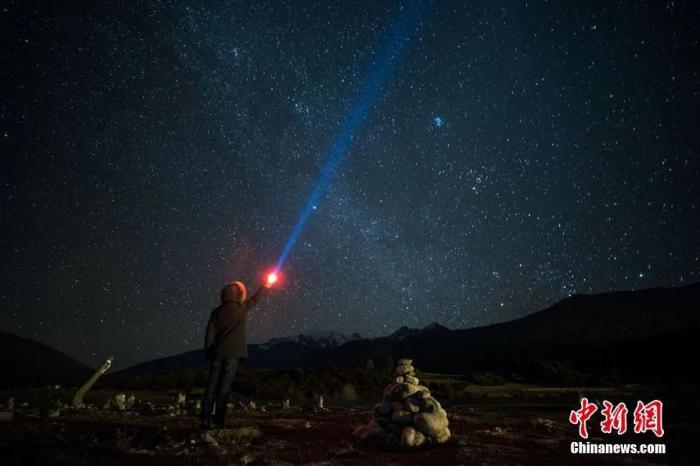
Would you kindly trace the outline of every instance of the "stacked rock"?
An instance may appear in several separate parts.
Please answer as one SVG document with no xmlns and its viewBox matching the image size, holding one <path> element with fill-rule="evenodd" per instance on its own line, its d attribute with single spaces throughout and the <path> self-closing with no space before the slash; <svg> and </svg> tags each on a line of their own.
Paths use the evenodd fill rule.
<svg viewBox="0 0 700 466">
<path fill-rule="evenodd" d="M 397 364 L 394 374 L 395 380 L 385 388 L 382 402 L 375 405 L 373 419 L 370 423 L 355 430 L 355 436 L 362 440 L 378 445 L 385 445 L 391 447 L 399 446 L 408 449 L 416 448 L 426 445 L 441 444 L 447 441 L 450 436 L 448 425 L 447 413 L 436 399 L 432 397 L 427 387 L 420 385 L 411 359 L 400 359 Z"/>
<path fill-rule="evenodd" d="M 125 411 L 126 409 L 126 396 L 124 393 L 120 393 L 116 395 L 115 396 L 113 400 L 113 407 L 120 411 Z"/>
</svg>

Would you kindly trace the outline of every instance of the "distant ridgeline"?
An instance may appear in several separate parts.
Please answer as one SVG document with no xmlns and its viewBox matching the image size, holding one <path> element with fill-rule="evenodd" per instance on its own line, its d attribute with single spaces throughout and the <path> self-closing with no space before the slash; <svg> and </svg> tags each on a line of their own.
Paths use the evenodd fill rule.
<svg viewBox="0 0 700 466">
<path fill-rule="evenodd" d="M 363 379 L 368 391 L 385 382 L 380 376 L 392 368 L 395 360 L 403 357 L 410 358 L 425 372 L 462 375 L 476 383 L 496 383 L 505 380 L 558 385 L 644 383 L 671 385 L 677 382 L 698 382 L 700 359 L 692 349 L 700 335 L 700 284 L 683 287 L 572 296 L 546 309 L 510 322 L 463 330 L 451 330 L 437 324 L 420 329 L 402 328 L 389 336 L 371 339 L 333 333 L 275 339 L 261 345 L 249 345 L 249 356 L 237 385 L 245 384 L 247 376 L 253 385 L 265 379 L 269 370 L 286 371 L 289 384 L 298 378 L 319 378 L 318 383 L 329 377 L 339 391 L 353 391 L 343 385 L 342 378 Z M 200 350 L 138 364 L 107 376 L 104 383 L 144 388 L 170 388 L 202 385 L 206 363 Z M 45 371 L 53 364 L 33 363 L 25 367 L 6 356 L 29 351 L 3 350 L 2 370 L 11 367 L 16 374 L 23 366 L 23 380 L 45 384 L 46 378 L 32 378 L 31 371 Z M 76 364 L 73 373 L 90 372 L 87 368 L 54 351 Z M 5 340 L 14 336 L 2 334 L 3 345 Z M 48 347 L 31 342 L 49 351 Z"/>
<path fill-rule="evenodd" d="M 0 333 L 0 389 L 32 387 L 40 387 L 50 385 L 61 385 L 78 386 L 83 384 L 95 370 L 90 368 L 70 357 L 48 346 L 30 339 L 3 332 Z"/>
<path fill-rule="evenodd" d="M 700 335 L 700 284 L 678 288 L 662 288 L 634 291 L 572 296 L 548 308 L 513 321 L 484 327 L 452 331 L 435 323 L 421 329 L 402 328 L 387 337 L 364 339 L 355 334 L 352 338 L 337 337 L 335 345 L 327 339 L 307 337 L 276 339 L 263 345 L 250 345 L 250 359 L 246 362 L 247 367 L 281 370 L 340 367 L 366 368 L 381 371 L 390 369 L 398 357 L 412 358 L 418 367 L 427 372 L 468 375 L 492 373 L 509 380 L 562 385 L 567 384 L 667 383 L 697 380 L 700 360 L 689 350 Z M 148 375 L 185 368 L 203 368 L 205 362 L 200 350 L 143 363 L 121 371 L 121 375 Z"/>
</svg>

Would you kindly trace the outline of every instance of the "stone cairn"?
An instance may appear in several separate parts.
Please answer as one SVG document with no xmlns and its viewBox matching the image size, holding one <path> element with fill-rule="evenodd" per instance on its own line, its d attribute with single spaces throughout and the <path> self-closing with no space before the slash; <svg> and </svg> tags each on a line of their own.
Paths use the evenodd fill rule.
<svg viewBox="0 0 700 466">
<path fill-rule="evenodd" d="M 448 426 L 447 414 L 438 401 L 432 397 L 427 387 L 420 385 L 411 359 L 400 359 L 397 364 L 394 374 L 394 383 L 389 384 L 384 390 L 382 402 L 375 405 L 372 422 L 356 429 L 354 435 L 360 440 L 380 446 L 399 447 L 406 449 L 412 449 L 446 442 L 451 435 Z"/>
</svg>

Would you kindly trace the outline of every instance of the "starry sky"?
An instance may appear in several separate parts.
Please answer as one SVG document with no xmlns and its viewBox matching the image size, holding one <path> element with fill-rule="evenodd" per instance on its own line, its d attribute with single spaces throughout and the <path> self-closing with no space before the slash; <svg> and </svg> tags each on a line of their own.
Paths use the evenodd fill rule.
<svg viewBox="0 0 700 466">
<path fill-rule="evenodd" d="M 456 329 L 523 317 L 572 294 L 688 284 L 700 280 L 700 61 L 700 8 L 692 1 L 423 1 L 402 52 L 354 134 L 348 150 L 285 262 L 283 281 L 249 318 L 249 338 L 255 343 L 279 336 L 330 329 L 373 337 L 390 333 L 402 326 L 421 327 L 435 321 Z M 0 174 L 0 329 L 47 343 L 95 366 L 113 353 L 117 367 L 202 347 L 205 323 L 224 283 L 238 278 L 253 287 L 276 262 L 326 163 L 330 148 L 388 40 L 392 26 L 407 7 L 400 0 L 316 1 L 273 0 L 216 2 L 123 0 L 99 2 L 4 1 L 2 12 L 0 135 L 3 167 Z"/>
</svg>

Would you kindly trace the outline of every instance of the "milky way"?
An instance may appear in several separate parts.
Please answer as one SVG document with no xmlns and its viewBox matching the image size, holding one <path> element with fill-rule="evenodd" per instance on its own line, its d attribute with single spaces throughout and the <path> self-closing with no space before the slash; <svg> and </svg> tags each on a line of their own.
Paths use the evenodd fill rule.
<svg viewBox="0 0 700 466">
<path fill-rule="evenodd" d="M 283 283 L 256 309 L 249 326 L 252 340 L 329 329 L 375 336 L 436 321 L 453 328 L 483 325 L 525 315 L 572 294 L 688 284 L 700 278 L 699 56 L 700 14 L 692 2 L 509 2 L 426 2 L 407 46 L 355 134 L 343 161 L 286 260 Z M 327 154 L 381 52 L 383 42 L 403 7 L 398 1 L 229 2 L 212 8 L 181 1 L 102 2 L 96 7 L 9 2 L 2 10 L 2 78 L 6 97 L 0 107 L 0 138 L 3 156 L 0 237 L 0 329 L 38 339 L 94 365 L 113 353 L 119 366 L 201 347 L 204 324 L 224 282 L 240 278 L 252 287 L 276 261 L 327 160 Z"/>
</svg>

